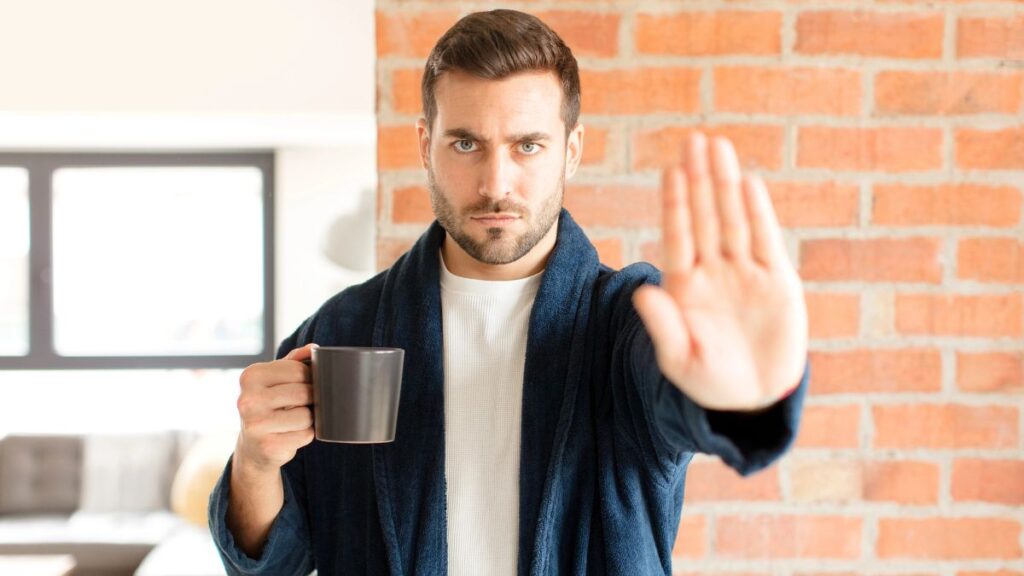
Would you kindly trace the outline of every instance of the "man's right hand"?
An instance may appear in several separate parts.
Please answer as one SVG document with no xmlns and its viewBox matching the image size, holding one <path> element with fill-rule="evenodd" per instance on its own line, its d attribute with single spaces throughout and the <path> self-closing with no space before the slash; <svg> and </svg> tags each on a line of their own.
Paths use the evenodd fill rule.
<svg viewBox="0 0 1024 576">
<path fill-rule="evenodd" d="M 315 438 L 311 411 L 312 391 L 310 367 L 303 361 L 311 357 L 315 343 L 293 350 L 280 360 L 253 364 L 242 371 L 240 378 L 240 393 L 237 406 L 242 423 L 232 462 L 228 510 L 226 521 L 238 547 L 250 557 L 259 558 L 270 529 L 284 502 L 284 494 L 280 468 L 294 457 L 298 449 L 310 443 Z"/>
<path fill-rule="evenodd" d="M 297 450 L 314 439 L 311 405 L 313 401 L 310 366 L 303 361 L 310 358 L 316 344 L 312 343 L 291 351 L 280 360 L 249 365 L 240 375 L 240 391 L 237 407 L 241 420 L 241 430 L 235 452 L 235 463 L 244 465 L 254 472 L 275 472 L 294 457 Z"/>
</svg>

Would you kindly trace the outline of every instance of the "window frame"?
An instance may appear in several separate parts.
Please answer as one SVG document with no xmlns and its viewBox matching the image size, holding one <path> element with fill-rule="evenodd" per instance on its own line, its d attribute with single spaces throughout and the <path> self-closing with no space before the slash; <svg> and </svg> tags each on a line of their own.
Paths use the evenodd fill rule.
<svg viewBox="0 0 1024 576">
<path fill-rule="evenodd" d="M 274 323 L 274 263 L 274 176 L 275 154 L 273 150 L 242 150 L 234 151 L 75 152 L 0 152 L 0 166 L 22 168 L 28 172 L 29 184 L 28 194 L 30 229 L 29 262 L 29 350 L 26 356 L 0 356 L 0 370 L 105 369 L 220 369 L 243 368 L 253 363 L 272 360 L 275 356 Z M 102 167 L 236 167 L 240 166 L 259 168 L 263 179 L 263 296 L 264 300 L 263 345 L 261 353 L 253 355 L 160 355 L 138 356 L 60 356 L 54 346 L 52 263 L 52 185 L 54 172 L 61 168 Z"/>
</svg>

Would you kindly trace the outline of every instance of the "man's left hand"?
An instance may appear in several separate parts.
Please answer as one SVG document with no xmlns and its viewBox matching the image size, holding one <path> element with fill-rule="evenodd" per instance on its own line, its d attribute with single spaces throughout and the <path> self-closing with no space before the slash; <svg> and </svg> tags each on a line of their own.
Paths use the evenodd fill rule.
<svg viewBox="0 0 1024 576">
<path fill-rule="evenodd" d="M 663 203 L 663 281 L 661 286 L 644 285 L 633 293 L 633 302 L 652 340 L 660 370 L 681 391 L 703 407 L 716 410 L 753 411 L 772 405 L 798 384 L 804 370 L 808 344 L 807 312 L 800 278 L 788 256 L 783 235 L 764 182 L 758 176 L 742 175 L 733 145 L 723 137 L 708 138 L 698 132 L 688 138 L 683 162 L 664 169 L 661 188 Z"/>
</svg>

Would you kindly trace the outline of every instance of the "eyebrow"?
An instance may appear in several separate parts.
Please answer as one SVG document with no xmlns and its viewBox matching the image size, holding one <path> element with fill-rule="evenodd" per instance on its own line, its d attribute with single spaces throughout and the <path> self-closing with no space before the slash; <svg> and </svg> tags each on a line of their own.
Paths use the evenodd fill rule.
<svg viewBox="0 0 1024 576">
<path fill-rule="evenodd" d="M 505 140 L 509 142 L 538 141 L 546 141 L 551 140 L 551 136 L 546 133 L 538 131 L 522 133 L 509 135 Z M 488 140 L 480 136 L 465 128 L 452 128 L 444 131 L 444 136 L 457 139 L 465 139 L 483 142 L 488 142 Z"/>
</svg>

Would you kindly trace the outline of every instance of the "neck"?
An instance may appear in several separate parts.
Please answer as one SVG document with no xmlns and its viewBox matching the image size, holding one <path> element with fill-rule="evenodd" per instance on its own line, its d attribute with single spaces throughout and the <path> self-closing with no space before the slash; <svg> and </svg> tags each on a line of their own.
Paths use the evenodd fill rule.
<svg viewBox="0 0 1024 576">
<path fill-rule="evenodd" d="M 478 261 L 467 253 L 446 233 L 442 248 L 442 255 L 446 267 L 453 274 L 467 278 L 498 281 L 519 279 L 531 276 L 543 270 L 554 247 L 557 236 L 558 219 L 547 233 L 529 252 L 517 260 L 506 264 L 489 264 Z"/>
</svg>

